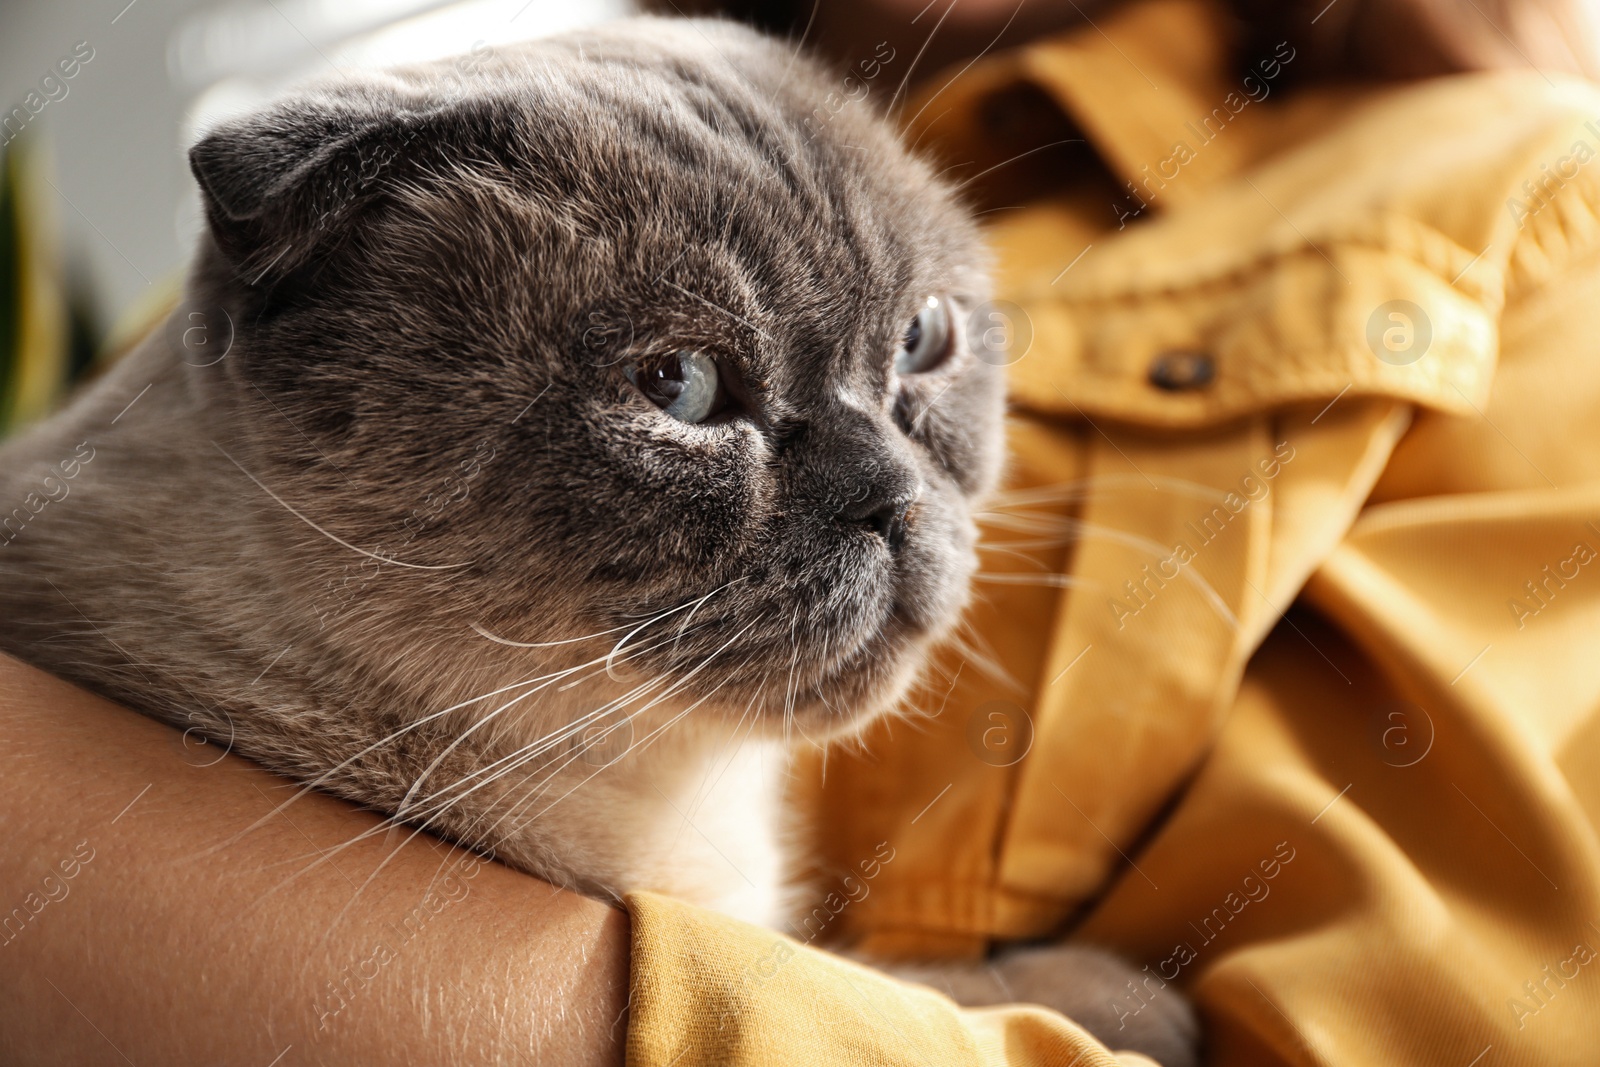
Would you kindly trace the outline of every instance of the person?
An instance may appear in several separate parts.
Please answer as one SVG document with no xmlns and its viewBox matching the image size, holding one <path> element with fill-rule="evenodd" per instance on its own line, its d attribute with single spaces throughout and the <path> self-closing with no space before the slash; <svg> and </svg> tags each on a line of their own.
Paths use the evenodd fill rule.
<svg viewBox="0 0 1600 1067">
<path fill-rule="evenodd" d="M 1061 1017 L 1028 1005 L 969 1010 L 820 950 L 826 945 L 887 957 L 980 959 L 1069 936 L 1117 949 L 1145 969 L 1114 1007 L 1129 1018 L 1180 988 L 1202 1009 L 1210 1064 L 1592 1064 L 1600 1054 L 1599 678 L 1587 642 L 1600 615 L 1598 385 L 1587 351 L 1600 279 L 1600 93 L 1582 4 L 1412 1 L 1233 7 L 1217 0 L 1038 5 L 1007 27 L 1011 4 L 819 3 L 811 33 L 842 65 L 838 106 L 889 105 L 985 214 L 996 254 L 997 299 L 973 310 L 967 336 L 981 356 L 1009 364 L 1013 409 L 1009 482 L 985 515 L 985 555 L 968 627 L 931 674 L 915 722 L 886 721 L 858 745 L 803 760 L 792 794 L 813 862 L 814 903 L 785 938 L 646 893 L 629 898 L 626 924 L 547 888 L 488 866 L 409 976 L 345 991 L 344 1021 L 368 1020 L 395 1051 L 429 1036 L 468 1061 L 503 1021 L 518 1049 L 536 1048 L 528 1012 L 549 1028 L 542 1062 L 579 1062 L 580 1044 L 645 1067 L 693 1063 L 1111 1064 L 1109 1052 Z M 194 1047 L 279 1054 L 253 1030 L 288 1038 L 294 975 L 365 958 L 335 923 L 350 887 L 234 915 L 236 894 L 266 895 L 286 858 L 354 836 L 370 818 L 323 801 L 308 843 L 289 826 L 206 895 L 172 865 L 271 807 L 246 792 L 265 778 L 228 758 L 205 780 L 153 757 L 123 772 L 133 734 L 161 729 L 8 666 L 4 817 L 20 843 L 0 859 L 4 888 L 17 897 L 97 819 L 127 838 L 117 866 L 83 861 L 72 894 L 38 913 L 21 966 L 1 968 L 7 1041 L 67 1033 L 89 1063 L 116 1032 L 132 1058 L 181 1063 Z M 430 857 L 373 883 L 423 893 L 441 861 Z M 113 824 L 117 806 L 148 781 L 167 798 Z M 744 14 L 802 31 L 810 12 L 763 5 Z M 508 945 L 490 914 L 529 906 Z M 144 922 L 182 931 L 135 952 Z M 239 1022 L 241 992 L 276 1029 Z M 60 717 L 93 706 L 91 738 Z M 42 992 L 57 959 L 72 983 Z M 221 965 L 236 944 L 262 954 Z"/>
<path fill-rule="evenodd" d="M 9 1064 L 122 1064 L 469 1063 L 530 1061 L 579 1065 L 618 1065 L 626 1026 L 629 922 L 622 913 L 426 837 L 362 837 L 379 819 L 335 798 L 313 793 L 276 812 L 296 787 L 218 746 L 110 704 L 0 655 L 0 727 L 7 767 L 0 779 L 0 884 L 5 894 L 0 926 L 0 1061 Z"/>
</svg>

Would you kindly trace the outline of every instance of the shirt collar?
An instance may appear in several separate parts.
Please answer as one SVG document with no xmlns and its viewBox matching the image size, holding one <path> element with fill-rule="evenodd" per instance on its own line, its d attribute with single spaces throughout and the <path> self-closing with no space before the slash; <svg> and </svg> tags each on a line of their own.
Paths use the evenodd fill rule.
<svg viewBox="0 0 1600 1067">
<path fill-rule="evenodd" d="M 1118 210 L 1137 213 L 1190 201 L 1212 182 L 1235 172 L 1261 153 L 1270 136 L 1260 103 L 1271 95 L 1286 66 L 1280 55 L 1253 60 L 1250 73 L 1232 74 L 1236 27 L 1224 5 L 1213 0 L 1141 0 L 1113 10 L 1075 30 L 984 61 L 928 92 L 911 108 L 913 136 L 939 144 L 943 154 L 975 168 L 1006 166 L 1005 151 L 1038 151 L 1057 130 L 1087 137 L 1115 178 L 1124 203 L 1107 208 L 1113 222 Z M 1029 108 L 1026 114 L 987 106 L 1019 85 L 1041 89 L 1072 126 L 1052 127 L 1050 116 Z"/>
<path fill-rule="evenodd" d="M 984 59 L 924 96 L 912 110 L 911 134 L 953 164 L 948 172 L 978 182 L 982 200 L 1027 209 L 994 215 L 992 232 L 1003 252 L 997 279 L 1003 310 L 1030 330 L 1033 354 L 1018 353 L 1010 367 L 1012 401 L 1045 414 L 1110 418 L 1162 428 L 1198 427 L 1299 402 L 1320 405 L 1339 395 L 1378 395 L 1465 414 L 1485 402 L 1495 360 L 1500 273 L 1480 232 L 1496 218 L 1498 179 L 1485 175 L 1480 205 L 1457 205 L 1456 173 L 1436 165 L 1442 150 L 1460 158 L 1461 129 L 1494 85 L 1432 93 L 1391 86 L 1309 92 L 1266 102 L 1297 57 L 1291 44 L 1240 65 L 1235 58 L 1235 27 L 1220 0 L 1137 0 L 1069 33 Z M 1050 154 L 1058 134 L 1086 134 L 1104 168 Z M 1397 140 L 1420 159 L 1412 167 L 1375 148 Z M 1392 334 L 1419 340 L 1398 356 L 1374 346 Z M 1482 168 L 1504 167 L 1483 150 Z M 1029 92 L 1042 106 L 1017 109 Z"/>
</svg>

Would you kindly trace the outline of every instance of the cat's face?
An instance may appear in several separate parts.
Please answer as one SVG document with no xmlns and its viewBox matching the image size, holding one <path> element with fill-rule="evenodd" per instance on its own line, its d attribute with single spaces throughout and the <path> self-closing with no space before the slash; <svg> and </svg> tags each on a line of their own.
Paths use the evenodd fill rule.
<svg viewBox="0 0 1600 1067">
<path fill-rule="evenodd" d="M 618 646 L 610 670 L 675 712 L 704 697 L 709 707 L 828 730 L 890 704 L 963 605 L 973 564 L 973 501 L 992 484 L 1000 458 L 1001 378 L 969 348 L 966 313 L 986 295 L 977 231 L 946 190 L 865 108 L 825 104 L 837 81 L 783 47 L 726 25 L 638 21 L 482 59 L 455 96 L 441 96 L 438 68 L 328 85 L 209 135 L 191 157 L 208 199 L 214 243 L 195 274 L 195 299 L 226 307 L 241 333 L 227 361 L 194 373 L 226 396 L 231 448 L 288 502 L 343 540 L 400 563 L 364 561 L 319 538 L 301 538 L 298 581 L 315 597 L 339 567 L 371 574 L 312 605 L 323 632 L 370 634 L 374 618 L 456 646 L 455 658 L 523 656 L 522 665 L 579 662 Z M 472 628 L 542 648 L 513 650 L 472 633 Z"/>
</svg>

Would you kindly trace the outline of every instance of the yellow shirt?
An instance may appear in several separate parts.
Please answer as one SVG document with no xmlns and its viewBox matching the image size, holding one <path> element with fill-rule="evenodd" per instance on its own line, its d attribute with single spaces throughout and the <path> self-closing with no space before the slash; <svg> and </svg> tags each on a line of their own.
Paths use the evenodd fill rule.
<svg viewBox="0 0 1600 1067">
<path fill-rule="evenodd" d="M 804 761 L 794 797 L 814 831 L 819 912 L 796 936 L 889 954 L 975 957 L 999 942 L 1069 936 L 1113 946 L 1188 991 L 1203 1010 L 1212 1064 L 1598 1064 L 1600 1053 L 1600 482 L 1600 89 L 1532 71 L 1288 94 L 1293 47 L 1234 65 L 1226 13 L 1206 0 L 1146 0 L 1066 36 L 980 62 L 913 104 L 914 128 L 990 196 L 1002 304 L 990 322 L 1013 337 L 1010 487 L 986 514 L 986 551 L 970 624 L 917 697 L 916 721 L 884 721 L 861 745 Z M 805 946 L 655 897 L 637 896 L 630 1064 L 1108 1064 L 1106 1053 L 1060 1017 L 1032 1007 L 968 1011 Z M 1082 180 L 1058 148 L 1008 163 L 1016 127 L 1081 129 L 1114 178 Z"/>
<path fill-rule="evenodd" d="M 1288 94 L 1292 46 L 1234 65 L 1225 11 L 1206 0 L 1145 0 L 1074 33 L 978 63 L 911 106 L 914 129 L 985 192 L 1003 300 L 991 322 L 1013 338 L 1010 487 L 986 513 L 986 548 L 970 624 L 917 697 L 922 716 L 880 724 L 859 747 L 805 760 L 794 795 L 815 831 L 820 915 L 800 936 L 891 955 L 975 957 L 999 941 L 1070 936 L 1113 946 L 1185 989 L 1202 1008 L 1212 1064 L 1600 1064 L 1600 481 L 1600 89 L 1528 72 Z M 1035 1007 L 970 1012 L 817 951 L 657 897 L 630 900 L 636 926 L 629 1064 L 1109 1064 L 1080 1030 Z M 1082 177 L 1081 150 L 1038 147 L 1053 128 L 1083 131 L 1112 178 Z"/>
<path fill-rule="evenodd" d="M 978 63 L 912 106 L 915 129 L 988 194 L 1002 299 L 991 322 L 1014 340 L 1011 486 L 989 511 L 979 599 L 963 637 L 926 684 L 916 722 L 884 722 L 860 746 L 806 761 L 794 794 L 816 832 L 819 911 L 795 935 L 896 956 L 976 956 L 999 941 L 1071 936 L 1114 946 L 1187 990 L 1203 1009 L 1212 1064 L 1592 1064 L 1600 1062 L 1600 656 L 1600 218 L 1600 90 L 1538 73 L 1473 76 L 1378 88 L 1283 92 L 1293 47 L 1233 65 L 1225 13 L 1203 0 L 1147 0 L 1073 34 Z M 1107 1064 L 1106 1054 L 1068 1022 L 1033 1007 L 970 1012 L 804 946 L 657 897 L 632 898 L 635 943 L 629 1064 Z M 1043 145 L 1051 130 L 1082 131 L 1114 178 L 1079 178 L 1081 157 Z"/>
</svg>

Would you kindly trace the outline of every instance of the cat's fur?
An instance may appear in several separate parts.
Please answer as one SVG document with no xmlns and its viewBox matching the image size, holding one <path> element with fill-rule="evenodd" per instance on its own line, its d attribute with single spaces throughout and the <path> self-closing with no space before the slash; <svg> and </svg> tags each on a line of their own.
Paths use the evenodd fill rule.
<svg viewBox="0 0 1600 1067">
<path fill-rule="evenodd" d="M 756 921 L 775 921 L 781 861 L 769 818 L 788 736 L 836 736 L 893 705 L 962 608 L 973 563 L 973 502 L 993 484 L 1001 459 L 1000 373 L 960 345 L 941 368 L 896 380 L 889 366 L 901 334 L 929 294 L 981 299 L 985 258 L 976 228 L 949 192 L 867 109 L 818 110 L 832 79 L 791 50 L 725 24 L 641 20 L 522 47 L 477 63 L 465 93 L 441 93 L 440 66 L 330 79 L 208 133 L 190 153 L 210 220 L 179 311 L 72 406 L 0 452 L 0 647 L 147 713 L 206 733 L 279 772 L 434 830 L 545 878 L 602 896 L 655 888 Z M 713 353 L 728 371 L 736 414 L 704 426 L 676 422 L 650 403 L 623 373 L 632 360 L 685 347 Z M 1018 996 L 1063 1006 L 1122 985 L 1125 970 L 1109 962 L 1069 990 L 1023 989 Z M 873 526 L 885 508 L 907 519 L 897 547 Z"/>
</svg>

